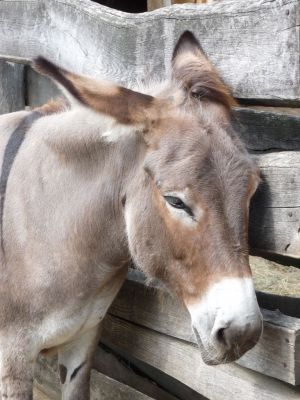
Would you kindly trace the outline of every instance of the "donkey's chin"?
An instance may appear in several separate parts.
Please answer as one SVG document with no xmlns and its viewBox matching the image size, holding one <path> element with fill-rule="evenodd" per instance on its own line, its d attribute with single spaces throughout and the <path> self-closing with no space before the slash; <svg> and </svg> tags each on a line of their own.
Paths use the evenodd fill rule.
<svg viewBox="0 0 300 400">
<path fill-rule="evenodd" d="M 211 366 L 229 363 L 233 362 L 239 359 L 244 353 L 240 354 L 237 349 L 233 349 L 229 351 L 224 352 L 217 349 L 212 344 L 206 343 L 204 344 L 200 337 L 200 336 L 196 329 L 193 328 L 197 341 L 198 346 L 200 351 L 203 362 L 207 365 Z"/>
<path fill-rule="evenodd" d="M 239 356 L 233 351 L 222 353 L 219 352 L 214 348 L 212 346 L 204 347 L 203 344 L 198 343 L 198 344 L 203 362 L 207 365 L 211 366 L 229 363 L 236 361 L 236 360 L 241 357 Z"/>
</svg>

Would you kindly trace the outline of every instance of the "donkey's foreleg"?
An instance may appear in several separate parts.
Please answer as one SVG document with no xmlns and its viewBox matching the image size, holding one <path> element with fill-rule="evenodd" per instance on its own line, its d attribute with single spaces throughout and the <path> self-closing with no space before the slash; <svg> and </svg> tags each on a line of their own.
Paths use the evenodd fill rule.
<svg viewBox="0 0 300 400">
<path fill-rule="evenodd" d="M 34 361 L 28 359 L 26 350 L 14 348 L 11 352 L 9 348 L 0 349 L 1 354 L 0 363 L 0 394 L 0 400 L 32 400 L 33 394 Z"/>
<path fill-rule="evenodd" d="M 97 345 L 100 334 L 100 324 L 80 336 L 75 340 L 64 346 L 59 349 L 59 357 L 58 357 L 60 377 L 62 389 L 62 400 L 88 400 L 90 397 L 90 374 L 94 351 Z"/>
</svg>

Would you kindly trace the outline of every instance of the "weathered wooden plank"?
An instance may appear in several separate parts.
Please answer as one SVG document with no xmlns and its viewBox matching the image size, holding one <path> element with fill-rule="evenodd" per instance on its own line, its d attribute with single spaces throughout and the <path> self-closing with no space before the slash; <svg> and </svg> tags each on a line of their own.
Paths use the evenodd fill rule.
<svg viewBox="0 0 300 400">
<path fill-rule="evenodd" d="M 294 151 L 274 152 L 258 154 L 255 157 L 261 170 L 262 182 L 258 190 L 253 199 L 250 212 L 249 236 L 250 244 L 253 249 L 260 249 L 265 251 L 293 257 L 300 258 L 300 152 Z"/>
<path fill-rule="evenodd" d="M 25 105 L 24 90 L 24 66 L 11 63 L 5 61 L 0 59 L 0 114 L 6 113 L 23 109 Z"/>
<path fill-rule="evenodd" d="M 34 57 L 41 54 L 76 72 L 105 77 L 127 83 L 134 77 L 145 80 L 149 76 L 163 76 L 169 70 L 172 51 L 175 43 L 181 32 L 187 29 L 194 31 L 201 41 L 204 49 L 217 67 L 225 81 L 230 85 L 236 97 L 248 99 L 252 98 L 291 101 L 300 101 L 299 30 L 300 0 L 277 0 L 271 1 L 257 0 L 225 1 L 201 6 L 190 4 L 162 8 L 154 12 L 131 15 L 107 8 L 86 0 L 77 1 L 73 0 L 2 0 L 0 4 L 0 53 L 23 57 Z"/>
<path fill-rule="evenodd" d="M 300 388 L 295 388 L 287 384 L 243 368 L 235 364 L 222 365 L 213 367 L 205 365 L 197 348 L 185 342 L 153 331 L 114 317 L 110 316 L 105 321 L 104 335 L 102 339 L 104 343 L 115 346 L 132 357 L 147 363 L 182 382 L 211 400 L 230 400 L 234 399 L 253 400 L 299 400 Z"/>
<path fill-rule="evenodd" d="M 114 302 L 110 310 L 110 314 L 123 319 L 146 327 L 170 336 L 196 344 L 196 340 L 192 332 L 189 314 L 183 305 L 179 304 L 170 294 L 161 287 L 148 287 L 143 284 L 143 278 L 137 273 L 131 273 Z M 264 318 L 264 332 L 257 346 L 242 357 L 238 363 L 246 367 L 289 383 L 295 385 L 300 384 L 300 372 L 299 368 L 300 360 L 300 345 L 299 341 L 300 333 L 300 319 L 289 317 L 275 311 L 262 310 Z"/>
<path fill-rule="evenodd" d="M 152 398 L 132 388 L 109 377 L 104 375 L 98 371 L 92 370 L 90 388 L 91 400 L 122 400 L 126 399 L 135 400 L 151 400 Z M 60 385 L 57 370 L 57 364 L 55 359 L 47 359 L 41 356 L 36 367 L 35 379 L 37 383 L 37 388 L 52 400 L 60 400 Z"/>
<path fill-rule="evenodd" d="M 235 121 L 234 125 L 237 132 L 249 150 L 256 151 L 279 150 L 300 150 L 300 108 L 266 107 L 258 107 L 239 107 L 234 110 Z"/>
</svg>

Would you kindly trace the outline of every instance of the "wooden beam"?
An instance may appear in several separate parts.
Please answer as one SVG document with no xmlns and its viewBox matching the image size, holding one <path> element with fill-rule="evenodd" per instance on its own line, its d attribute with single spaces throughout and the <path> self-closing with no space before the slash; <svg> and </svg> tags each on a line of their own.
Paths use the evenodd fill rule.
<svg viewBox="0 0 300 400">
<path fill-rule="evenodd" d="M 300 108 L 266 107 L 255 107 L 239 107 L 234 110 L 234 125 L 237 132 L 250 151 L 290 150 L 291 151 L 300 150 L 300 138 L 299 134 L 300 128 Z"/>
<path fill-rule="evenodd" d="M 105 344 L 114 346 L 120 349 L 132 358 L 140 360 L 162 371 L 180 381 L 211 400 L 230 400 L 234 399 L 253 400 L 299 400 L 300 388 L 295 388 L 289 385 L 246 369 L 234 364 L 215 366 L 208 366 L 203 363 L 199 350 L 194 346 L 184 341 L 173 338 L 115 317 L 110 316 L 105 319 L 104 335 L 102 340 Z"/>
<path fill-rule="evenodd" d="M 30 65 L 31 63 L 31 59 L 24 57 L 12 56 L 10 55 L 0 54 L 0 61 L 4 61 L 12 63 L 27 65 Z"/>
<path fill-rule="evenodd" d="M 192 344 L 196 344 L 196 340 L 191 329 L 190 317 L 186 309 L 180 304 L 166 291 L 160 286 L 150 287 L 144 286 L 143 279 L 139 273 L 129 273 L 129 277 L 122 288 L 109 311 L 111 315 L 142 326 L 175 338 L 183 340 Z M 274 311 L 262 310 L 264 318 L 264 333 L 257 346 L 240 359 L 239 364 L 251 369 L 276 378 L 294 385 L 300 384 L 300 319 L 289 317 Z"/>
<path fill-rule="evenodd" d="M 176 41 L 181 33 L 187 29 L 192 30 L 200 40 L 204 49 L 238 98 L 296 102 L 300 101 L 300 73 L 299 54 L 300 50 L 298 17 L 300 8 L 300 0 L 251 1 L 245 0 L 230 2 L 219 2 L 201 6 L 190 4 L 162 8 L 154 12 L 131 15 L 96 4 L 87 0 L 24 0 L 20 1 L 4 0 L 0 2 L 0 53 L 20 57 L 31 58 L 41 54 L 67 68 L 96 77 L 109 78 L 126 84 L 134 78 L 144 79 L 150 76 L 164 76 L 169 69 L 172 52 Z"/>
<path fill-rule="evenodd" d="M 250 213 L 249 238 L 251 248 L 296 258 L 300 258 L 300 151 L 285 151 L 283 152 L 273 152 L 259 153 L 254 156 L 261 171 L 262 182 L 252 200 Z"/>
<path fill-rule="evenodd" d="M 0 114 L 6 113 L 19 110 L 24 109 L 25 105 L 24 84 L 24 66 L 10 63 L 0 59 Z"/>
</svg>

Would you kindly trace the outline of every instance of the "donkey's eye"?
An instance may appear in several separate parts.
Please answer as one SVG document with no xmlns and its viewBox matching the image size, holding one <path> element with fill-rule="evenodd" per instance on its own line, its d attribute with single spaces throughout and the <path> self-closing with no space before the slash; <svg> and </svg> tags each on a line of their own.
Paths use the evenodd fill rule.
<svg viewBox="0 0 300 400">
<path fill-rule="evenodd" d="M 173 207 L 179 209 L 181 209 L 188 213 L 189 215 L 193 216 L 193 212 L 192 211 L 180 198 L 172 196 L 164 196 L 165 200 Z"/>
</svg>

